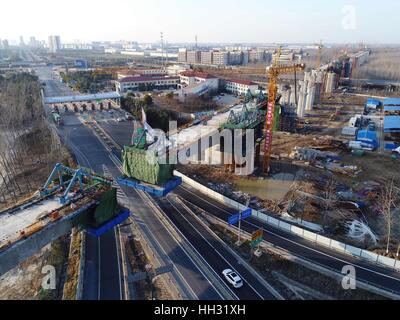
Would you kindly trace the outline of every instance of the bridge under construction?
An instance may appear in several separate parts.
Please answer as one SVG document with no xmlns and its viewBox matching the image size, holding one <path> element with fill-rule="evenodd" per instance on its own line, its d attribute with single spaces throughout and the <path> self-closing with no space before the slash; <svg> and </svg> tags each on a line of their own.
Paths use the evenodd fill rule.
<svg viewBox="0 0 400 320">
<path fill-rule="evenodd" d="M 57 164 L 43 187 L 32 197 L 12 207 L 0 212 L 0 275 L 15 267 L 47 245 L 68 232 L 74 227 L 85 229 L 94 236 L 100 236 L 129 217 L 129 211 L 119 207 L 117 203 L 117 193 L 110 180 L 92 173 L 89 169 L 83 168 L 72 169 L 61 164 Z"/>
</svg>

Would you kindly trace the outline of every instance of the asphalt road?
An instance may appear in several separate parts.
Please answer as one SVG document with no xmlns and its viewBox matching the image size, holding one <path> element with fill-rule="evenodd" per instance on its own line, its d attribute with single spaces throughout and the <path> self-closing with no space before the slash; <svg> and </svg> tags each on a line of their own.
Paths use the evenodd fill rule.
<svg viewBox="0 0 400 320">
<path fill-rule="evenodd" d="M 276 298 L 270 291 L 268 287 L 266 287 L 250 272 L 218 241 L 211 235 L 209 231 L 200 224 L 194 217 L 178 204 L 172 204 L 170 199 L 166 198 L 158 198 L 152 197 L 153 201 L 158 203 L 159 206 L 172 222 L 175 226 L 191 244 L 221 279 L 221 283 L 226 285 L 226 281 L 222 275 L 222 271 L 228 268 L 236 270 L 244 279 L 246 284 L 241 290 L 233 290 L 234 294 L 240 299 L 247 300 L 266 299 L 271 300 Z M 121 146 L 125 144 L 126 137 L 131 135 L 131 128 L 126 129 L 117 125 L 111 125 L 103 123 L 98 124 L 112 137 L 115 142 Z M 121 160 L 120 154 L 115 150 L 115 155 Z M 156 221 L 148 221 L 148 227 Z M 147 214 L 146 219 L 150 218 Z"/>
<path fill-rule="evenodd" d="M 400 295 L 400 276 L 398 272 L 355 258 L 332 251 L 312 243 L 294 235 L 287 233 L 272 227 L 252 218 L 242 222 L 242 229 L 251 233 L 261 228 L 264 229 L 264 239 L 275 246 L 285 249 L 293 254 L 306 259 L 317 264 L 341 273 L 344 266 L 351 265 L 355 267 L 357 279 L 366 283 L 369 283 L 377 287 L 381 287 L 388 291 L 393 291 Z M 235 213 L 235 210 L 213 200 L 187 186 L 177 188 L 176 193 L 190 203 L 227 222 L 229 216 Z"/>
<path fill-rule="evenodd" d="M 229 269 L 235 270 L 242 278 L 245 284 L 242 288 L 234 290 L 234 294 L 241 300 L 275 300 L 276 298 L 269 290 L 269 288 L 265 287 L 242 263 L 238 258 L 229 251 L 223 243 L 215 238 L 206 227 L 199 222 L 187 209 L 178 202 L 174 201 L 174 197 L 168 196 L 164 198 L 155 199 L 173 223 L 184 235 L 202 256 L 217 274 L 222 277 L 222 270 Z"/>
<path fill-rule="evenodd" d="M 99 238 L 96 238 L 86 235 L 85 249 L 85 268 L 84 272 L 85 278 L 83 289 L 83 299 L 94 300 L 100 299 L 109 300 L 121 300 L 121 282 L 116 239 L 114 230 L 111 230 Z M 90 168 L 97 172 L 102 173 L 102 163 L 108 159 L 109 165 L 113 165 L 112 161 L 101 151 L 102 146 L 89 130 L 81 124 L 58 128 L 63 140 L 75 155 L 79 164 Z M 60 96 L 72 94 L 72 91 L 62 83 L 54 78 L 50 68 L 38 68 L 34 70 L 41 80 L 47 82 L 44 90 L 45 96 Z M 73 123 L 80 123 L 77 120 Z"/>
</svg>

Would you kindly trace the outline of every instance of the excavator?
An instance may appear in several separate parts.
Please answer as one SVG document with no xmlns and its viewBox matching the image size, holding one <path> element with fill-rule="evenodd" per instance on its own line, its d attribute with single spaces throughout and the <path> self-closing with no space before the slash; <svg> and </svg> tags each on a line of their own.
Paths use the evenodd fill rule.
<svg viewBox="0 0 400 320">
<path fill-rule="evenodd" d="M 275 106 L 277 95 L 278 88 L 277 85 L 278 79 L 280 74 L 285 74 L 292 73 L 296 74 L 296 72 L 304 71 L 305 67 L 305 64 L 296 64 L 288 66 L 286 65 L 279 65 L 279 61 L 282 51 L 282 47 L 279 47 L 277 54 L 271 66 L 267 69 L 269 81 L 267 109 L 265 125 L 265 142 L 264 149 L 263 172 L 266 174 L 268 174 L 270 170 L 270 164 L 272 141 L 272 136 L 274 125 L 274 118 Z"/>
</svg>

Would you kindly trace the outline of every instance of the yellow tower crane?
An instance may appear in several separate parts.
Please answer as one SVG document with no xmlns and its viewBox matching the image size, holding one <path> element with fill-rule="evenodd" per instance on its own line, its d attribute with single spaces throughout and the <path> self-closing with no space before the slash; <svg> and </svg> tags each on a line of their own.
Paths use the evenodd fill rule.
<svg viewBox="0 0 400 320">
<path fill-rule="evenodd" d="M 272 134 L 274 126 L 274 118 L 275 106 L 277 94 L 277 85 L 278 79 L 280 74 L 296 73 L 298 71 L 303 71 L 305 68 L 305 64 L 298 64 L 286 66 L 282 65 L 279 65 L 279 60 L 282 52 L 282 48 L 280 47 L 276 55 L 272 65 L 267 69 L 269 81 L 268 94 L 268 100 L 266 117 L 265 130 L 265 142 L 264 151 L 263 172 L 268 174 L 270 169 L 270 161 L 272 142 Z"/>
</svg>

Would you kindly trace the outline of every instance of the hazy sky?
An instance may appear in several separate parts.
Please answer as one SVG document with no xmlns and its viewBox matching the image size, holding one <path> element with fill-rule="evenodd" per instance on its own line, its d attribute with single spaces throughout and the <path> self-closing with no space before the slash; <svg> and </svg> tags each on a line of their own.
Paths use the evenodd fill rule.
<svg viewBox="0 0 400 320">
<path fill-rule="evenodd" d="M 59 34 L 63 43 L 79 39 L 83 41 L 98 40 L 132 40 L 142 42 L 153 42 L 160 39 L 160 31 L 163 31 L 168 42 L 193 42 L 196 33 L 200 42 L 264 42 L 268 43 L 283 42 L 316 42 L 321 39 L 325 42 L 335 42 L 346 43 L 363 41 L 367 43 L 400 43 L 400 21 L 398 17 L 400 10 L 400 1 L 396 0 L 232 0 L 72 0 L 65 1 L 56 0 L 1 0 L 0 38 L 18 39 L 21 34 L 27 42 L 28 36 L 34 36 L 38 39 L 47 39 L 49 34 Z"/>
</svg>

